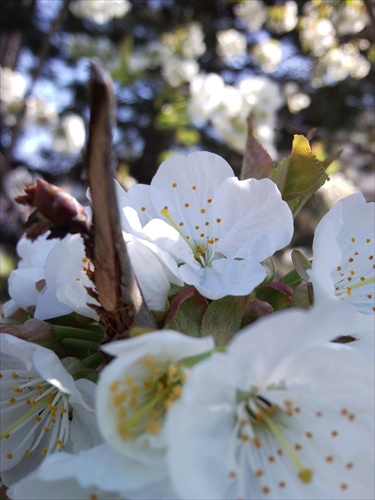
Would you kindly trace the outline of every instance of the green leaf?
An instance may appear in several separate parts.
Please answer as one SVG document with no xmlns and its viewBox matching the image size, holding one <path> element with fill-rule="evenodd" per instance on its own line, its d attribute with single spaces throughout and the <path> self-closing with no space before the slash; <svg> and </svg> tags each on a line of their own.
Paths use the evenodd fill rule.
<svg viewBox="0 0 375 500">
<path fill-rule="evenodd" d="M 202 336 L 214 335 L 216 345 L 220 346 L 225 345 L 231 340 L 235 333 L 239 331 L 241 327 L 242 320 L 246 311 L 249 299 L 248 296 L 242 296 L 238 297 L 228 296 L 212 302 L 204 315 L 201 326 L 201 332 Z"/>
<path fill-rule="evenodd" d="M 100 327 L 91 329 L 81 329 L 73 327 L 68 326 L 50 325 L 53 329 L 56 338 L 61 342 L 64 338 L 79 339 L 86 340 L 94 342 L 100 342 L 103 338 L 104 334 Z"/>
<path fill-rule="evenodd" d="M 294 289 L 293 296 L 290 305 L 291 307 L 304 308 L 309 308 L 312 304 L 313 301 L 312 296 L 312 290 L 311 283 L 302 282 L 301 284 Z"/>
<path fill-rule="evenodd" d="M 203 316 L 207 309 L 208 305 L 207 299 L 202 296 L 194 287 L 186 287 L 172 300 L 165 324 L 165 328 L 170 328 L 194 337 L 201 337 L 201 324 Z"/>
<path fill-rule="evenodd" d="M 307 282 L 310 281 L 309 274 L 308 276 L 307 270 L 311 268 L 311 262 L 305 257 L 301 251 L 294 249 L 296 250 L 293 250 L 291 255 L 293 264 L 298 274 L 302 279 L 303 280 Z"/>
<path fill-rule="evenodd" d="M 291 155 L 280 162 L 272 173 L 270 177 L 277 185 L 282 194 L 283 199 L 287 202 L 295 216 L 311 194 L 315 192 L 328 180 L 328 176 L 325 171 L 325 167 L 323 163 L 318 160 L 311 150 L 308 140 L 303 136 L 295 134 L 293 142 Z"/>
<path fill-rule="evenodd" d="M 63 338 L 60 343 L 66 348 L 74 352 L 76 357 L 86 357 L 90 355 L 94 354 L 98 352 L 98 344 L 95 342 L 74 338 Z"/>
<path fill-rule="evenodd" d="M 256 298 L 262 301 L 266 302 L 271 305 L 274 310 L 279 310 L 289 305 L 293 294 L 293 289 L 285 283 L 279 282 L 271 282 L 258 286 L 255 291 Z"/>
<path fill-rule="evenodd" d="M 258 319 L 273 312 L 273 307 L 268 303 L 264 301 L 256 299 L 251 299 L 248 304 L 245 314 L 243 318 L 241 326 L 242 328 L 252 323 Z"/>
</svg>

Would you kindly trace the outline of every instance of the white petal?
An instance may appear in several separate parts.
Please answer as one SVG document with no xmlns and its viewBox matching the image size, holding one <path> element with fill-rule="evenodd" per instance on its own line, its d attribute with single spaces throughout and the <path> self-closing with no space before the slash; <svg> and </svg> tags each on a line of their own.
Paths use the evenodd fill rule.
<svg viewBox="0 0 375 500">
<path fill-rule="evenodd" d="M 185 264 L 179 267 L 179 272 L 180 276 L 185 283 L 192 285 L 204 296 L 210 299 L 215 300 L 229 295 L 238 296 L 243 296 L 249 294 L 257 285 L 263 281 L 267 274 L 264 268 L 258 263 L 252 259 L 234 260 L 222 258 L 213 261 L 210 267 L 203 267 L 195 265 L 194 268 Z"/>
<path fill-rule="evenodd" d="M 247 329 L 234 340 L 227 353 L 214 355 L 194 367 L 191 371 L 180 400 L 172 407 L 167 416 L 166 431 L 168 446 L 167 461 L 173 483 L 181 498 L 247 498 L 304 499 L 371 498 L 374 494 L 373 478 L 374 458 L 373 442 L 374 426 L 374 380 L 373 365 L 360 354 L 349 347 L 324 343 L 329 334 L 326 330 L 330 330 L 338 310 L 334 311 L 325 327 L 321 319 L 324 309 L 318 308 L 310 314 L 294 311 L 278 314 Z M 281 420 L 277 427 L 291 445 L 293 452 L 288 452 L 282 440 L 264 427 L 259 446 L 238 437 L 240 418 L 237 414 L 239 389 L 245 391 L 256 390 L 267 401 L 274 402 L 282 408 L 292 405 L 293 411 L 289 416 L 286 412 L 273 414 L 269 419 Z M 292 462 L 290 453 L 299 454 L 303 467 L 312 469 L 313 477 L 310 483 L 304 483 L 298 477 L 298 468 Z"/>
<path fill-rule="evenodd" d="M 195 262 L 192 250 L 177 230 L 172 227 L 162 219 L 153 219 L 145 226 L 144 231 L 145 236 L 152 242 L 164 250 L 170 252 L 178 263 L 183 262 L 188 262 L 192 264 Z"/>
<path fill-rule="evenodd" d="M 127 248 L 133 268 L 143 295 L 148 306 L 152 310 L 162 311 L 166 309 L 167 301 L 167 295 L 170 288 L 170 284 L 164 267 L 154 252 L 139 240 L 133 239 L 127 243 Z"/>
<path fill-rule="evenodd" d="M 55 246 L 51 251 L 46 261 L 45 270 L 47 289 L 54 293 L 58 301 L 75 311 L 85 316 L 97 319 L 97 313 L 86 303 L 97 303 L 87 293 L 85 286 L 93 288 L 94 286 L 83 269 L 86 261 L 83 242 L 82 238 L 78 235 L 68 235 Z M 53 317 L 50 315 L 43 320 Z"/>
<path fill-rule="evenodd" d="M 7 493 L 10 499 L 15 500 L 50 500 L 54 498 L 68 499 L 73 500 L 86 500 L 91 497 L 101 500 L 119 499 L 123 498 L 121 494 L 100 489 L 92 485 L 85 487 L 81 486 L 76 477 L 79 472 L 76 465 L 74 456 L 64 453 L 49 456 L 39 468 L 8 489 Z M 66 463 L 71 466 L 71 472 L 65 470 Z"/>
<path fill-rule="evenodd" d="M 215 195 L 216 190 L 225 179 L 235 176 L 233 171 L 227 162 L 219 156 L 209 152 L 196 152 L 187 156 L 177 155 L 171 156 L 161 164 L 151 183 L 151 198 L 156 211 L 160 216 L 160 212 L 166 205 L 169 209 L 171 215 L 177 224 L 182 221 L 185 221 L 187 233 L 192 235 L 195 225 L 203 225 L 205 219 L 201 213 L 202 209 L 207 210 Z"/>
<path fill-rule="evenodd" d="M 38 300 L 40 293 L 36 287 L 36 283 L 40 280 L 44 279 L 44 272 L 43 268 L 19 268 L 12 271 L 9 277 L 8 284 L 9 290 L 9 294 L 19 307 L 26 310 L 30 306 L 35 306 Z"/>
<path fill-rule="evenodd" d="M 271 256 L 277 250 L 284 247 L 289 243 L 293 233 L 293 217 L 288 205 L 281 199 L 281 195 L 275 183 L 268 179 L 257 180 L 251 179 L 243 181 L 233 178 L 225 181 L 217 191 L 217 196 L 211 205 L 215 217 L 221 220 L 215 229 L 215 236 L 219 236 L 218 251 L 230 258 L 243 257 L 241 258 L 251 257 L 259 262 Z"/>
<path fill-rule="evenodd" d="M 375 307 L 375 277 L 374 254 L 375 228 L 375 203 L 366 203 L 362 194 L 357 193 L 341 200 L 324 216 L 316 228 L 313 245 L 313 259 L 312 268 L 309 274 L 314 287 L 314 300 L 318 302 L 329 299 L 335 300 L 340 299 L 352 303 L 361 313 L 373 314 Z"/>
<path fill-rule="evenodd" d="M 34 316 L 37 319 L 43 320 L 62 316 L 67 315 L 73 312 L 73 308 L 61 302 L 57 299 L 55 291 L 48 288 L 46 288 L 39 294 L 35 311 Z"/>
</svg>

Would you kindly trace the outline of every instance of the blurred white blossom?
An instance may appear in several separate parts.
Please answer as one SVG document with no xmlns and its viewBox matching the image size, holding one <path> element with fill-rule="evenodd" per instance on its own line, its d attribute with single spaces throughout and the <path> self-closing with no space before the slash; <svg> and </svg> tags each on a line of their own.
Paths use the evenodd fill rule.
<svg viewBox="0 0 375 500">
<path fill-rule="evenodd" d="M 312 86 L 317 88 L 343 80 L 350 76 L 356 79 L 362 79 L 369 73 L 371 66 L 369 61 L 359 53 L 358 49 L 352 44 L 346 44 L 334 47 L 330 49 L 321 57 L 317 61 L 313 70 L 313 78 L 311 82 Z"/>
<path fill-rule="evenodd" d="M 72 114 L 65 115 L 60 121 L 60 125 L 55 129 L 53 140 L 53 148 L 60 153 L 68 155 L 71 154 L 78 154 L 82 149 L 85 143 L 86 134 L 84 121 L 79 115 L 70 113 Z"/>
<path fill-rule="evenodd" d="M 340 172 L 336 172 L 329 175 L 329 182 L 327 182 L 320 188 L 318 192 L 322 195 L 326 204 L 330 208 L 337 202 L 341 199 L 360 191 L 353 183 L 344 173 Z"/>
<path fill-rule="evenodd" d="M 287 82 L 284 87 L 284 93 L 290 113 L 297 113 L 303 109 L 307 108 L 310 105 L 311 101 L 310 97 L 305 92 L 301 91 L 297 83 L 293 82 Z"/>
<path fill-rule="evenodd" d="M 271 31 L 277 34 L 281 34 L 289 32 L 293 30 L 296 26 L 298 22 L 298 7 L 296 2 L 292 0 L 288 0 L 284 3 L 268 7 L 268 11 L 267 26 Z"/>
<path fill-rule="evenodd" d="M 247 43 L 246 36 L 242 33 L 235 29 L 228 29 L 228 30 L 217 31 L 217 53 L 224 59 L 229 61 L 237 57 L 245 54 Z"/>
<path fill-rule="evenodd" d="M 221 76 L 215 73 L 206 74 L 200 73 L 191 80 L 190 86 L 191 98 L 188 103 L 188 107 L 190 118 L 196 126 L 203 126 L 210 117 L 212 112 L 220 103 L 222 99 L 222 92 L 224 88 L 224 81 Z"/>
<path fill-rule="evenodd" d="M 0 95 L 1 111 L 2 113 L 11 112 L 14 107 L 18 109 L 21 105 L 22 100 L 25 94 L 27 84 L 25 79 L 22 74 L 9 68 L 0 66 Z"/>
<path fill-rule="evenodd" d="M 281 45 L 279 41 L 275 40 L 267 40 L 267 41 L 256 44 L 252 51 L 252 55 L 256 62 L 256 63 L 260 65 L 264 72 L 271 73 L 275 71 L 278 67 L 282 59 L 282 54 Z"/>
<path fill-rule="evenodd" d="M 363 2 L 355 1 L 357 2 L 341 2 L 337 7 L 332 10 L 330 17 L 331 21 L 335 27 L 338 35 L 341 36 L 351 34 L 355 34 L 359 32 L 369 23 L 370 19 L 366 11 L 366 8 Z"/>
<path fill-rule="evenodd" d="M 89 58 L 93 57 L 97 57 L 106 62 L 106 66 L 112 60 L 117 57 L 116 48 L 115 44 L 107 37 L 103 36 L 98 36 L 94 37 L 84 33 L 73 33 L 75 34 L 68 33 L 64 39 L 64 45 L 69 56 L 75 60 L 85 57 Z"/>
<path fill-rule="evenodd" d="M 242 2 L 236 5 L 234 9 L 235 15 L 243 21 L 249 31 L 256 31 L 262 27 L 267 18 L 267 12 L 262 0 L 257 0 L 255 1 L 250 1 Z"/>
<path fill-rule="evenodd" d="M 182 42 L 181 47 L 181 52 L 183 56 L 187 59 L 195 59 L 203 55 L 206 50 L 206 46 L 204 40 L 204 34 L 203 29 L 201 24 L 197 22 L 192 22 L 187 25 L 186 30 L 186 34 Z"/>
<path fill-rule="evenodd" d="M 188 60 L 180 58 L 178 55 L 171 53 L 169 57 L 164 60 L 162 66 L 162 73 L 165 79 L 171 86 L 176 87 L 185 82 L 189 82 L 192 78 L 198 74 L 199 70 L 199 66 L 197 62 L 193 59 Z"/>
<path fill-rule="evenodd" d="M 70 11 L 77 17 L 86 19 L 97 24 L 103 24 L 115 18 L 119 18 L 124 16 L 131 10 L 131 3 L 127 0 L 77 0 L 70 4 Z"/>
<path fill-rule="evenodd" d="M 284 102 L 279 86 L 266 77 L 248 77 L 235 86 L 225 84 L 223 79 L 219 75 L 213 74 L 206 75 L 200 74 L 190 83 L 191 97 L 188 108 L 190 117 L 196 126 L 202 126 L 209 120 L 216 131 L 224 142 L 239 153 L 243 153 L 245 145 L 247 130 L 246 120 L 249 115 L 253 122 L 255 135 L 273 158 L 277 155 L 274 145 L 275 134 L 274 133 L 276 112 Z"/>
<path fill-rule="evenodd" d="M 322 56 L 325 52 L 336 44 L 336 32 L 330 20 L 325 18 L 320 19 L 304 16 L 301 20 L 301 26 L 299 34 L 302 47 L 304 51 L 310 52 L 317 57 Z"/>
</svg>

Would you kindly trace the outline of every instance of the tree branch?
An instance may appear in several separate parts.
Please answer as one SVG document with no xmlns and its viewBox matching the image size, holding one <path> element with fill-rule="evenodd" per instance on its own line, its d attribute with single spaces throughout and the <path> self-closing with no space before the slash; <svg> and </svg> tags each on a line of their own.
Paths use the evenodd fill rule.
<svg viewBox="0 0 375 500">
<path fill-rule="evenodd" d="M 95 268 L 93 278 L 96 288 L 97 298 L 103 309 L 102 313 L 98 310 L 101 323 L 107 335 L 108 340 L 120 337 L 126 337 L 130 326 L 149 326 L 156 329 L 156 323 L 144 300 L 133 271 L 122 233 L 118 210 L 114 181 L 114 169 L 112 155 L 112 127 L 114 122 L 115 108 L 115 99 L 113 94 L 111 77 L 97 61 L 91 63 L 91 80 L 90 84 L 91 100 L 89 131 L 86 162 L 88 175 L 88 180 L 92 198 L 93 220 L 93 235 L 89 242 L 87 250 Z"/>
</svg>

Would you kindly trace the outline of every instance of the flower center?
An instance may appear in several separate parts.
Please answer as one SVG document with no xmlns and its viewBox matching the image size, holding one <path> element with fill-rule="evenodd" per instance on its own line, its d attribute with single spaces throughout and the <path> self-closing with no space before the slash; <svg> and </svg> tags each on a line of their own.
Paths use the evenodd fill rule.
<svg viewBox="0 0 375 500">
<path fill-rule="evenodd" d="M 161 211 L 161 213 L 175 230 L 180 234 L 191 250 L 196 261 L 203 267 L 209 267 L 214 259 L 225 257 L 219 253 L 215 253 L 214 248 L 215 244 L 219 241 L 219 237 L 212 237 L 206 233 L 210 224 L 208 220 L 205 223 L 206 229 L 201 229 L 199 225 L 196 225 L 194 229 L 197 233 L 196 237 L 190 235 L 186 235 L 182 229 L 184 226 L 184 222 L 176 223 L 170 214 L 168 207 L 164 207 Z M 215 223 L 219 224 L 222 220 L 218 218 Z"/>
<path fill-rule="evenodd" d="M 352 297 L 358 304 L 364 312 L 368 312 L 371 303 L 372 311 L 375 311 L 374 300 L 375 266 L 374 261 L 373 248 L 370 237 L 365 239 L 351 236 L 344 247 L 343 254 L 343 258 L 341 263 L 331 275 L 335 284 L 335 295 L 342 299 Z"/>
<path fill-rule="evenodd" d="M 11 460 L 22 451 L 24 456 L 28 456 L 38 447 L 42 446 L 41 453 L 46 455 L 64 448 L 69 434 L 69 408 L 68 397 L 54 386 L 39 377 L 39 373 L 26 370 L 3 370 L 1 374 L 2 397 L 1 406 L 12 416 L 10 425 L 1 433 L 0 440 L 7 440 L 7 459 Z M 30 436 L 34 437 L 30 445 Z"/>
<path fill-rule="evenodd" d="M 304 465 L 301 458 L 298 454 L 294 445 L 289 441 L 285 431 L 288 427 L 287 417 L 292 415 L 292 410 L 290 406 L 283 409 L 264 398 L 254 390 L 249 393 L 244 393 L 238 392 L 237 399 L 239 405 L 237 426 L 238 424 L 237 437 L 243 442 L 249 442 L 259 453 L 252 453 L 252 462 L 255 475 L 259 477 L 263 474 L 261 467 L 263 461 L 260 457 L 263 444 L 264 448 L 263 453 L 267 453 L 270 447 L 269 443 L 272 442 L 278 446 L 277 454 L 280 458 L 285 452 L 296 469 L 298 477 L 303 483 L 310 483 L 313 478 L 313 470 Z M 276 459 L 273 455 L 269 455 L 265 460 L 273 463 Z"/>
<path fill-rule="evenodd" d="M 148 355 L 140 359 L 133 368 L 134 376 L 127 375 L 122 379 L 116 379 L 110 386 L 110 403 L 115 412 L 117 430 L 121 438 L 125 440 L 137 437 L 145 433 L 155 435 L 159 433 L 165 413 L 180 396 L 182 392 L 182 387 L 186 377 L 181 365 L 173 363 L 158 364 L 156 358 Z"/>
</svg>

